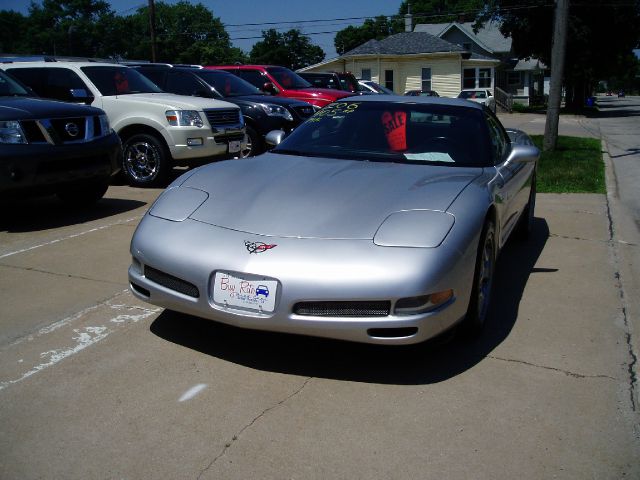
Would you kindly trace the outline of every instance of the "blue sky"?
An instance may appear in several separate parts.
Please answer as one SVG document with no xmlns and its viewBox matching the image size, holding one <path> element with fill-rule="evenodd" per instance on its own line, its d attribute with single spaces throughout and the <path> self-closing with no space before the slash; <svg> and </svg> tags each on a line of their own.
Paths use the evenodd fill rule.
<svg viewBox="0 0 640 480">
<path fill-rule="evenodd" d="M 333 42 L 336 33 L 314 34 L 314 32 L 335 32 L 351 25 L 361 25 L 365 17 L 374 17 L 378 15 L 396 15 L 402 0 L 226 0 L 188 0 L 192 3 L 202 3 L 227 26 L 227 30 L 235 46 L 248 52 L 258 39 L 239 40 L 248 37 L 260 37 L 262 29 L 271 28 L 282 30 L 297 28 L 308 35 L 313 43 L 324 49 L 328 59 L 336 55 Z M 113 0 L 109 2 L 116 13 L 123 15 L 132 14 L 137 7 L 147 5 L 148 0 Z M 0 0 L 0 8 L 6 10 L 15 10 L 26 14 L 31 0 Z M 245 24 L 261 24 L 270 22 L 292 22 L 275 25 L 249 26 Z M 326 20 L 310 23 L 295 23 L 295 21 Z M 164 0 L 168 3 L 177 3 L 177 0 Z"/>
</svg>

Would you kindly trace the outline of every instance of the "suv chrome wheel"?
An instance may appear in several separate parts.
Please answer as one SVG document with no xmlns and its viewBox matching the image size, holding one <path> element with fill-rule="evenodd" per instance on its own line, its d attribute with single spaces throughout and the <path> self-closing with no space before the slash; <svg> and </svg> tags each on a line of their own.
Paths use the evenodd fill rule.
<svg viewBox="0 0 640 480">
<path fill-rule="evenodd" d="M 155 137 L 144 134 L 135 135 L 126 141 L 123 152 L 123 170 L 129 181 L 132 185 L 143 186 L 149 186 L 158 184 L 163 180 L 166 175 L 168 168 L 167 162 L 168 162 L 164 147 Z"/>
</svg>

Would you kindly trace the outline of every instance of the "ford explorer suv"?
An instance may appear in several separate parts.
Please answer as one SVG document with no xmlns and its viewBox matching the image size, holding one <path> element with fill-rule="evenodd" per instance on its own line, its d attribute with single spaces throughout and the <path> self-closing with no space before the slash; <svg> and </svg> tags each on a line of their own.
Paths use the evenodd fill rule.
<svg viewBox="0 0 640 480">
<path fill-rule="evenodd" d="M 105 112 L 97 108 L 35 98 L 31 91 L 0 69 L 0 199 L 37 195 L 57 194 L 60 199 L 82 206 L 96 202 L 105 194 L 112 176 L 118 172 L 121 153 L 120 139 L 110 127 Z"/>
<path fill-rule="evenodd" d="M 87 104 L 101 108 L 106 112 L 112 127 L 119 135 L 123 143 L 122 169 L 131 185 L 140 186 L 164 185 L 173 166 L 238 156 L 246 142 L 243 116 L 238 106 L 222 101 L 166 93 L 134 69 L 121 65 L 107 63 L 62 61 L 50 62 L 26 62 L 2 63 L 0 67 L 15 76 L 42 97 Z"/>
<path fill-rule="evenodd" d="M 265 137 L 270 131 L 279 130 L 289 133 L 302 122 L 313 115 L 319 108 L 306 102 L 284 97 L 266 95 L 262 91 L 240 78 L 225 71 L 198 68 L 176 67 L 166 64 L 139 64 L 134 67 L 164 91 L 184 95 L 191 95 L 227 101 L 238 105 L 241 109 L 245 120 L 247 136 L 247 144 L 241 155 L 242 158 L 261 154 L 267 147 Z"/>
<path fill-rule="evenodd" d="M 206 66 L 205 69 L 217 69 L 224 70 L 240 77 L 266 93 L 307 102 L 317 106 L 321 107 L 340 99 L 354 94 L 350 92 L 319 88 L 314 87 L 296 73 L 287 68 L 278 66 L 244 65 L 232 65 L 230 66 Z"/>
</svg>

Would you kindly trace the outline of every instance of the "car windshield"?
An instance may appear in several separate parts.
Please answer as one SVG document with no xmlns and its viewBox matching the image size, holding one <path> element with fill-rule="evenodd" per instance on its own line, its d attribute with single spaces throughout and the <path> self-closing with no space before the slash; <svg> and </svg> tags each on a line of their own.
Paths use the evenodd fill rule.
<svg viewBox="0 0 640 480">
<path fill-rule="evenodd" d="M 448 166 L 491 166 L 488 136 L 481 110 L 458 106 L 437 104 L 387 102 L 353 102 L 336 102 L 325 107 L 291 133 L 273 152 L 304 156 L 339 158 L 354 160 L 394 162 L 413 164 L 436 164 Z"/>
<path fill-rule="evenodd" d="M 195 74 L 212 87 L 223 97 L 233 97 L 251 95 L 265 95 L 263 92 L 251 84 L 237 76 L 223 71 L 203 70 L 198 70 Z"/>
<path fill-rule="evenodd" d="M 123 95 L 141 93 L 162 93 L 163 91 L 136 70 L 128 67 L 112 66 L 92 66 L 80 68 L 86 74 L 103 96 L 108 96 Z"/>
<path fill-rule="evenodd" d="M 294 72 L 284 67 L 268 67 L 266 70 L 284 89 L 292 89 L 311 88 L 312 85 Z"/>
<path fill-rule="evenodd" d="M 360 90 L 359 86 L 357 82 L 353 76 L 348 74 L 338 74 L 339 79 L 344 91 L 345 90 L 355 92 Z"/>
<path fill-rule="evenodd" d="M 393 95 L 394 93 L 393 91 L 374 82 L 371 81 L 366 83 L 379 93 L 384 94 L 388 94 Z"/>
<path fill-rule="evenodd" d="M 462 91 L 459 96 L 459 98 L 464 99 L 472 99 L 479 98 L 483 99 L 486 98 L 486 92 L 482 91 Z"/>
<path fill-rule="evenodd" d="M 32 96 L 23 86 L 8 75 L 0 70 L 0 96 Z"/>
</svg>

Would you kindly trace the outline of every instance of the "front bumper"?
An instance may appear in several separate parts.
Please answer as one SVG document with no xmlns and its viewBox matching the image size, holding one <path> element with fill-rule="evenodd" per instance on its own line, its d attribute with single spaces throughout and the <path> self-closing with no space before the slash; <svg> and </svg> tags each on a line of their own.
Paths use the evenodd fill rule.
<svg viewBox="0 0 640 480">
<path fill-rule="evenodd" d="M 246 149 L 246 138 L 244 125 L 238 124 L 229 126 L 224 128 L 192 127 L 167 127 L 167 141 L 172 158 L 176 160 L 186 160 L 213 157 L 219 157 L 229 155 L 229 141 L 241 141 L 241 149 Z M 199 145 L 193 145 L 195 139 L 202 144 Z"/>
<path fill-rule="evenodd" d="M 0 149 L 0 194 L 11 195 L 15 193 L 45 193 L 59 190 L 61 186 L 95 180 L 107 180 L 120 170 L 121 144 L 119 137 L 113 131 L 111 134 L 93 141 L 85 143 L 61 145 L 41 144 L 3 145 Z"/>
<path fill-rule="evenodd" d="M 189 220 L 173 222 L 146 215 L 132 239 L 131 252 L 134 259 L 129 269 L 130 286 L 135 296 L 150 303 L 169 309 L 244 328 L 282 332 L 377 344 L 407 344 L 418 343 L 436 336 L 452 327 L 464 317 L 468 305 L 475 253 L 444 255 L 441 249 L 378 247 L 369 240 L 336 240 L 269 238 L 233 231 Z M 278 281 L 275 310 L 269 314 L 216 304 L 213 299 L 213 279 L 217 270 Z M 390 314 L 383 316 L 316 316 L 294 313 L 299 302 L 324 302 L 360 301 L 365 302 L 390 301 Z M 417 315 L 398 315 L 393 313 L 393 304 L 399 299 L 449 289 L 454 288 L 455 297 L 435 310 Z M 278 246 L 262 254 L 250 254 L 244 245 L 247 240 L 274 243 Z M 164 273 L 169 280 L 160 282 L 151 279 L 144 273 L 147 267 Z M 175 278 L 197 289 L 195 294 L 175 283 Z"/>
</svg>

